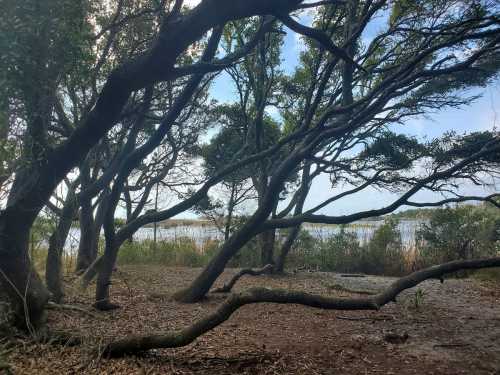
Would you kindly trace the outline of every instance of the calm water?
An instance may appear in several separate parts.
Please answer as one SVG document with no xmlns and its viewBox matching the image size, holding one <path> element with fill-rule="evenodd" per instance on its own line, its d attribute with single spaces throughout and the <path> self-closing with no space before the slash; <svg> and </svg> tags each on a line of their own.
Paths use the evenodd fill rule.
<svg viewBox="0 0 500 375">
<path fill-rule="evenodd" d="M 188 238 L 196 242 L 197 245 L 201 250 L 207 242 L 211 240 L 220 240 L 224 238 L 215 226 L 203 225 L 182 225 L 166 228 L 157 228 L 157 241 L 174 241 L 183 238 Z M 347 231 L 355 233 L 361 244 L 364 244 L 370 240 L 374 232 L 379 226 L 383 224 L 383 221 L 373 221 L 355 223 L 346 227 Z M 407 247 L 412 247 L 415 242 L 416 232 L 421 222 L 413 220 L 401 220 L 398 226 L 403 243 Z M 304 227 L 313 237 L 324 240 L 340 232 L 340 226 L 332 226 L 310 225 L 305 224 Z M 78 247 L 80 234 L 78 228 L 72 228 L 65 245 L 65 250 L 70 253 L 75 253 Z M 134 239 L 138 241 L 149 240 L 153 240 L 154 234 L 153 228 L 146 227 L 141 229 L 135 233 Z"/>
</svg>

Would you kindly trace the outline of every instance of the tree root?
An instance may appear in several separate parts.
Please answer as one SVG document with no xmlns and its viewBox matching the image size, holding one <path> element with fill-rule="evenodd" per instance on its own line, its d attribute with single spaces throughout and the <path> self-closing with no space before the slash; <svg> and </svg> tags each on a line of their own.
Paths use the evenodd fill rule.
<svg viewBox="0 0 500 375">
<path fill-rule="evenodd" d="M 212 313 L 181 330 L 146 336 L 130 336 L 123 339 L 108 343 L 101 354 L 108 356 L 122 356 L 126 354 L 131 354 L 156 348 L 168 348 L 181 347 L 189 344 L 202 335 L 226 321 L 234 312 L 244 305 L 258 303 L 298 304 L 318 308 L 333 310 L 379 310 L 382 306 L 395 300 L 396 296 L 405 290 L 411 288 L 428 279 L 437 278 L 442 275 L 465 269 L 474 269 L 494 267 L 500 266 L 500 257 L 495 258 L 458 261 L 451 262 L 418 271 L 397 280 L 383 291 L 373 296 L 357 298 L 334 298 L 297 291 L 279 290 L 274 290 L 263 288 L 254 288 L 232 295 Z"/>
<path fill-rule="evenodd" d="M 213 290 L 212 293 L 229 293 L 240 278 L 245 275 L 258 276 L 272 271 L 274 267 L 272 264 L 268 264 L 263 267 L 259 269 L 243 269 L 238 272 L 231 280 L 222 287 Z"/>
</svg>

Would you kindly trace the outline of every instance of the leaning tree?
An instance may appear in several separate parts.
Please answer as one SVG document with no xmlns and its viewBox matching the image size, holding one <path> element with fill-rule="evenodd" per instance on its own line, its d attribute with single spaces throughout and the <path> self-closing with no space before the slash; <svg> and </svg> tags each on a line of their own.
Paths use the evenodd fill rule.
<svg viewBox="0 0 500 375">
<path fill-rule="evenodd" d="M 252 50 L 265 33 L 277 22 L 313 41 L 312 45 L 320 55 L 318 70 L 306 84 L 306 110 L 292 130 L 275 144 L 228 165 L 208 180 L 187 199 L 163 211 L 146 213 L 115 235 L 108 213 L 107 259 L 100 283 L 109 283 L 109 274 L 116 257 L 116 235 L 125 238 L 143 225 L 170 217 L 189 208 L 206 197 L 208 191 L 227 175 L 291 146 L 285 157 L 278 159 L 269 176 L 265 194 L 258 208 L 248 221 L 223 244 L 218 253 L 191 286 L 176 295 L 180 300 L 194 301 L 204 296 L 232 256 L 253 236 L 275 228 L 295 226 L 303 222 L 345 223 L 362 218 L 390 212 L 404 204 L 418 204 L 409 200 L 421 189 L 450 190 L 450 180 L 469 179 L 476 181 L 497 165 L 500 142 L 496 134 L 489 133 L 474 137 L 468 144 L 460 137 L 447 144 L 419 144 L 393 133 L 383 137 L 390 125 L 430 109 L 465 103 L 454 94 L 461 88 L 485 84 L 496 74 L 498 66 L 498 6 L 492 1 L 473 2 L 431 1 L 419 3 L 376 1 L 320 1 L 309 4 L 299 0 L 205 0 L 192 10 L 182 9 L 182 0 L 161 2 L 157 31 L 141 45 L 140 52 L 110 70 L 106 78 L 98 82 L 86 114 L 66 138 L 55 144 L 47 142 L 54 106 L 54 93 L 59 84 L 58 78 L 68 67 L 56 59 L 58 53 L 39 53 L 58 49 L 62 42 L 78 51 L 78 42 L 59 40 L 93 21 L 87 18 L 75 25 L 59 21 L 59 11 L 74 8 L 38 2 L 28 9 L 24 4 L 8 3 L 14 24 L 20 17 L 46 15 L 45 20 L 17 31 L 34 30 L 35 39 L 21 38 L 8 46 L 7 71 L 13 73 L 11 83 L 22 77 L 21 83 L 38 82 L 24 109 L 27 113 L 22 138 L 22 163 L 17 167 L 5 207 L 0 213 L 0 260 L 2 288 L 7 291 L 15 309 L 18 323 L 35 329 L 44 326 L 44 311 L 48 294 L 32 266 L 28 253 L 29 231 L 35 219 L 57 186 L 120 121 L 133 94 L 141 95 L 146 106 L 149 90 L 160 82 L 168 82 L 186 76 L 191 76 L 175 101 L 181 108 L 172 107 L 162 119 L 159 128 L 167 133 L 170 124 L 191 98 L 193 89 L 207 73 L 219 71 L 233 64 Z M 108 352 L 116 353 L 153 347 L 183 345 L 224 320 L 237 308 L 247 303 L 264 302 L 298 303 L 327 308 L 379 308 L 402 290 L 428 278 L 458 269 L 494 266 L 500 262 L 496 259 L 449 264 L 403 279 L 386 293 L 366 300 L 340 301 L 291 292 L 253 291 L 229 299 L 217 314 L 189 328 L 181 334 L 141 338 L 108 347 Z M 330 173 L 334 183 L 349 181 L 354 187 L 332 197 L 318 206 L 290 217 L 283 213 L 273 213 L 288 177 L 304 168 L 311 168 L 306 174 Z M 322 207 L 374 185 L 386 188 L 396 185 L 402 192 L 400 198 L 384 208 L 338 217 L 316 214 Z M 253 37 L 238 50 L 220 58 L 214 57 L 220 35 L 226 23 L 253 16 L 264 16 Z M 317 9 L 331 20 L 328 27 L 319 22 L 310 27 L 297 22 L 290 14 L 303 7 Z M 366 26 L 376 17 L 392 11 L 387 27 L 364 46 Z M 182 58 L 210 31 L 210 39 L 201 58 L 193 63 Z M 21 47 L 24 55 L 34 55 L 27 65 L 18 64 L 16 51 Z M 395 157 L 389 147 L 377 147 L 379 143 L 392 145 L 395 139 L 395 147 L 406 150 Z M 113 188 L 124 184 L 127 173 L 115 178 Z M 421 167 L 419 175 L 409 172 L 418 162 Z M 478 197 L 455 197 L 445 201 L 459 201 Z M 114 26 L 104 32 L 119 33 Z M 119 199 L 118 193 L 111 192 L 113 201 Z M 112 25 L 117 26 L 121 20 L 114 19 Z M 48 43 L 47 49 L 36 48 Z M 385 167 L 374 170 L 381 162 Z"/>
<path fill-rule="evenodd" d="M 417 115 L 448 106 L 467 105 L 472 99 L 462 93 L 465 88 L 485 85 L 497 75 L 499 67 L 498 8 L 491 4 L 462 3 L 454 7 L 448 2 L 431 2 L 419 5 L 394 6 L 385 29 L 367 42 L 364 31 L 372 18 L 387 10 L 384 2 L 353 2 L 343 5 L 336 4 L 324 7 L 314 27 L 305 26 L 287 15 L 277 15 L 278 19 L 295 32 L 322 43 L 316 53 L 321 55 L 319 72 L 308 79 L 308 85 L 296 88 L 303 91 L 307 107 L 292 134 L 299 134 L 300 138 L 291 152 L 277 164 L 270 177 L 268 188 L 263 202 L 241 229 L 233 234 L 190 286 L 174 295 L 178 300 L 187 302 L 196 301 L 205 296 L 228 262 L 250 238 L 269 229 L 296 226 L 302 222 L 344 224 L 360 219 L 389 213 L 404 205 L 416 205 L 411 199 L 422 190 L 459 193 L 455 188 L 462 180 L 483 184 L 485 175 L 498 176 L 498 167 L 500 140 L 495 132 L 476 133 L 463 137 L 457 135 L 429 142 L 421 142 L 407 135 L 396 126 Z M 333 187 L 345 188 L 320 204 L 292 217 L 285 217 L 288 211 L 272 213 L 287 178 L 301 166 L 307 167 L 306 173 L 316 176 L 329 174 Z M 401 195 L 386 207 L 340 216 L 321 215 L 317 212 L 341 199 L 347 199 L 372 187 L 396 191 Z M 468 200 L 476 198 L 460 196 L 446 199 L 439 203 Z"/>
<path fill-rule="evenodd" d="M 2 43 L 8 47 L 2 63 L 6 63 L 9 82 L 22 83 L 30 82 L 38 90 L 29 98 L 34 107 L 25 107 L 30 116 L 26 122 L 23 138 L 23 164 L 17 169 L 5 207 L 0 214 L 0 261 L 2 273 L 1 282 L 15 308 L 18 324 L 35 328 L 44 326 L 44 310 L 48 296 L 47 290 L 33 268 L 28 254 L 29 232 L 34 221 L 56 187 L 71 170 L 81 163 L 91 148 L 102 139 L 117 122 L 132 93 L 143 89 L 157 82 L 170 80 L 184 75 L 219 70 L 239 57 L 238 54 L 206 63 L 194 63 L 190 66 L 178 67 L 177 58 L 213 28 L 235 19 L 281 12 L 287 13 L 301 6 L 301 0 L 254 1 L 250 3 L 242 1 L 204 1 L 191 11 L 183 11 L 182 6 L 183 1 L 167 2 L 160 10 L 164 16 L 159 23 L 159 29 L 146 51 L 119 65 L 110 71 L 107 78 L 100 83 L 95 97 L 86 116 L 66 140 L 56 145 L 46 143 L 49 122 L 53 108 L 54 87 L 59 83 L 57 79 L 61 64 L 51 64 L 58 54 L 50 50 L 59 48 L 68 57 L 70 48 L 79 46 L 71 40 L 63 42 L 64 48 L 59 47 L 60 39 L 73 35 L 72 31 L 80 29 L 82 22 L 70 26 L 57 16 L 59 11 L 74 9 L 72 5 L 62 6 L 58 3 L 10 2 L 6 8 L 9 16 L 3 18 L 15 22 L 22 17 L 34 17 L 36 21 L 20 22 L 20 30 L 6 22 L 2 22 L 2 30 L 12 30 L 22 36 L 26 31 L 35 30 L 34 38 L 3 38 Z M 26 66 L 17 63 L 18 59 L 28 55 L 37 56 Z M 42 22 L 36 17 L 48 14 Z M 34 53 L 34 49 L 43 50 L 44 54 Z M 81 60 L 77 57 L 68 59 L 73 62 Z M 55 38 L 46 38 L 49 31 Z M 24 78 L 17 82 L 16 76 Z M 2 31 L 2 36 L 11 35 Z M 38 48 L 47 44 L 47 48 Z"/>
</svg>

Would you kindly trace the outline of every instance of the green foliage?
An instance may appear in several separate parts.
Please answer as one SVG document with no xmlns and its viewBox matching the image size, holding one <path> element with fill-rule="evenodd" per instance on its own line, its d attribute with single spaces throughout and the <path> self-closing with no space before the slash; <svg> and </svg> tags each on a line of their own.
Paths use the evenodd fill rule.
<svg viewBox="0 0 500 375">
<path fill-rule="evenodd" d="M 258 237 L 254 237 L 233 257 L 229 263 L 229 267 L 235 267 L 246 268 L 250 267 L 252 268 L 261 266 L 261 250 L 259 242 L 257 238 Z"/>
<path fill-rule="evenodd" d="M 200 267 L 205 266 L 210 260 L 217 248 L 216 244 L 210 244 L 203 253 L 198 248 L 194 240 L 189 238 L 179 238 L 174 241 L 160 241 L 155 244 L 151 241 L 131 242 L 125 242 L 120 249 L 117 262 L 120 264 L 159 264 L 167 266 Z"/>
<path fill-rule="evenodd" d="M 414 305 L 415 309 L 419 310 L 422 304 L 424 299 L 425 293 L 422 289 L 418 288 L 415 292 L 414 297 Z"/>
<path fill-rule="evenodd" d="M 375 161 L 378 165 L 386 167 L 408 169 L 413 166 L 412 161 L 425 153 L 426 147 L 418 142 L 416 138 L 407 136 L 402 134 L 398 134 L 388 131 L 384 131 L 370 144 L 365 149 L 361 154 L 360 157 L 363 161 L 367 159 Z"/>
<path fill-rule="evenodd" d="M 500 250 L 500 216 L 498 211 L 488 210 L 481 206 L 477 207 L 469 206 L 460 206 L 455 208 L 444 208 L 434 210 L 428 223 L 423 223 L 417 234 L 417 239 L 420 249 L 418 261 L 421 267 L 459 259 L 468 259 L 496 255 Z"/>
<path fill-rule="evenodd" d="M 371 240 L 364 246 L 360 245 L 355 233 L 350 232 L 344 227 L 337 233 L 325 240 L 316 240 L 306 231 L 301 232 L 302 240 L 294 245 L 294 249 L 287 264 L 292 267 L 302 266 L 323 271 L 350 273 L 361 273 L 394 276 L 408 272 L 404 249 L 401 243 L 400 233 L 397 227 L 397 222 L 393 220 L 388 220 L 376 230 Z"/>
<path fill-rule="evenodd" d="M 325 241 L 320 247 L 319 258 L 321 261 L 318 268 L 325 270 L 334 270 L 338 272 L 359 272 L 361 267 L 359 263 L 362 257 L 362 249 L 358 241 L 355 233 L 347 232 L 343 226 L 339 233 L 334 235 Z"/>
<path fill-rule="evenodd" d="M 405 263 L 404 250 L 402 244 L 400 231 L 397 226 L 398 222 L 392 219 L 387 219 L 374 233 L 373 237 L 368 244 L 364 256 L 364 272 L 371 274 L 400 275 L 405 273 Z"/>
</svg>

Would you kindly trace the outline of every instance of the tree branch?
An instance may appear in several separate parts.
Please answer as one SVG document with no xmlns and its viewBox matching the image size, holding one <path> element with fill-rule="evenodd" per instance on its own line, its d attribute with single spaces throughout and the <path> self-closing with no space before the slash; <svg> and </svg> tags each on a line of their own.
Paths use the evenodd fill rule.
<svg viewBox="0 0 500 375">
<path fill-rule="evenodd" d="M 427 279 L 441 279 L 443 275 L 466 269 L 474 269 L 500 267 L 500 257 L 495 258 L 453 261 L 421 270 L 399 279 L 382 292 L 372 296 L 360 298 L 334 298 L 297 291 L 275 290 L 264 288 L 253 288 L 243 292 L 231 295 L 217 310 L 184 329 L 155 335 L 143 336 L 132 336 L 109 343 L 103 350 L 103 355 L 114 356 L 121 356 L 157 348 L 170 348 L 186 346 L 205 333 L 213 329 L 229 319 L 232 314 L 241 307 L 249 304 L 262 303 L 297 304 L 330 310 L 377 310 L 392 301 L 403 291 L 414 287 Z"/>
<path fill-rule="evenodd" d="M 264 274 L 273 270 L 273 264 L 268 264 L 263 267 L 259 269 L 255 269 L 248 268 L 240 270 L 237 274 L 232 277 L 230 281 L 223 286 L 219 288 L 213 290 L 212 293 L 229 293 L 240 278 L 245 275 L 258 276 Z"/>
</svg>

